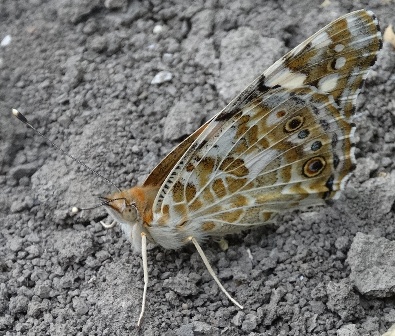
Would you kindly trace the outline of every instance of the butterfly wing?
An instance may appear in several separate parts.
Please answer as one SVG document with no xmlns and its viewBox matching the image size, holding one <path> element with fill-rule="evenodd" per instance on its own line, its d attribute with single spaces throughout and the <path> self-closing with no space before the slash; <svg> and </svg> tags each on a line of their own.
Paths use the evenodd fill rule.
<svg viewBox="0 0 395 336">
<path fill-rule="evenodd" d="M 174 167 L 174 163 L 179 161 L 179 160 L 183 155 L 186 151 L 193 143 L 207 126 L 209 122 L 207 122 L 197 130 L 183 141 L 168 154 L 154 169 L 149 175 L 146 179 L 143 184 L 144 187 L 156 186 L 160 186 L 169 175 L 171 171 Z"/>
<path fill-rule="evenodd" d="M 291 51 L 258 78 L 223 110 L 209 121 L 183 152 L 163 182 L 153 204 L 153 220 L 150 231 L 155 241 L 166 247 L 174 248 L 161 238 L 166 229 L 180 242 L 188 236 L 199 238 L 209 234 L 221 234 L 239 230 L 245 226 L 261 224 L 280 211 L 311 205 L 322 204 L 326 199 L 337 198 L 354 163 L 352 138 L 355 127 L 349 120 L 354 111 L 356 98 L 381 45 L 381 36 L 378 29 L 378 22 L 371 12 L 361 10 L 342 17 L 325 27 Z"/>
</svg>

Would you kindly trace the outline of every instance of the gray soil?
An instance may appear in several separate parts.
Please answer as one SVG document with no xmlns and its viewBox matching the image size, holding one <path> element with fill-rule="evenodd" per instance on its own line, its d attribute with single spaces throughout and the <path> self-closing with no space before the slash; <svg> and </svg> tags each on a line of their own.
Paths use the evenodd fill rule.
<svg viewBox="0 0 395 336">
<path fill-rule="evenodd" d="M 171 148 L 221 108 L 251 80 L 286 52 L 335 18 L 354 10 L 370 6 L 380 20 L 383 29 L 395 21 L 394 3 L 390 1 L 335 1 L 321 7 L 319 1 L 190 1 L 67 0 L 11 0 L 0 2 L 0 40 L 10 34 L 12 42 L 0 48 L 0 217 L 0 335 L 381 335 L 395 323 L 395 249 L 394 244 L 395 158 L 395 50 L 386 43 L 358 101 L 357 159 L 359 163 L 340 200 L 331 206 L 282 215 L 276 224 L 228 237 L 229 248 L 223 252 L 215 241 L 206 242 L 203 248 L 224 285 L 245 307 L 241 312 L 228 301 L 212 279 L 192 245 L 175 252 L 152 246 L 148 252 L 150 280 L 145 318 L 140 330 L 135 327 L 142 299 L 143 277 L 140 254 L 134 253 L 118 226 L 106 231 L 99 222 L 106 217 L 102 209 L 75 215 L 69 210 L 74 206 L 87 207 L 97 203 L 95 195 L 112 193 L 115 189 L 49 146 L 45 141 L 11 116 L 11 108 L 18 108 L 36 127 L 67 152 L 77 157 L 123 188 L 129 188 L 142 180 Z"/>
</svg>

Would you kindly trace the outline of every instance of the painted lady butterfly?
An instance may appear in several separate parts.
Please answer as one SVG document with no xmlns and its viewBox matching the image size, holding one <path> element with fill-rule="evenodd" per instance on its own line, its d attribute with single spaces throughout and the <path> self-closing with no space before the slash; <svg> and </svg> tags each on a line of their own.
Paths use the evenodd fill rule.
<svg viewBox="0 0 395 336">
<path fill-rule="evenodd" d="M 271 220 L 278 212 L 323 204 L 328 200 L 337 198 L 355 164 L 353 137 L 355 126 L 351 121 L 355 111 L 356 100 L 370 68 L 375 62 L 382 43 L 378 21 L 371 11 L 360 10 L 348 14 L 332 22 L 285 55 L 259 77 L 227 106 L 175 148 L 152 172 L 141 186 L 117 192 L 107 197 L 102 198 L 103 204 L 112 218 L 119 223 L 135 249 L 142 251 L 144 274 L 144 288 L 142 308 L 138 325 L 143 317 L 148 280 L 146 244 L 147 240 L 168 249 L 176 249 L 191 242 L 195 245 L 208 270 L 223 291 L 233 303 L 242 308 L 223 287 L 214 273 L 199 244 L 210 236 L 221 236 L 264 224 Z M 17 117 L 23 121 L 24 117 L 16 111 Z"/>
</svg>

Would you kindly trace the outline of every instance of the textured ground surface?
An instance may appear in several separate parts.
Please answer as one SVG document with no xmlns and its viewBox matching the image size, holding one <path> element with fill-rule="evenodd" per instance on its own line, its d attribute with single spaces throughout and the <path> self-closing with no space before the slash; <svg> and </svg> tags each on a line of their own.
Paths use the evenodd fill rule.
<svg viewBox="0 0 395 336">
<path fill-rule="evenodd" d="M 0 48 L 0 213 L 0 335 L 7 335 L 253 335 L 381 335 L 395 322 L 394 277 L 394 233 L 395 79 L 395 51 L 391 45 L 385 46 L 359 100 L 357 167 L 340 201 L 333 206 L 308 212 L 287 214 L 274 225 L 229 238 L 229 249 L 223 253 L 214 241 L 203 247 L 225 286 L 246 308 L 240 312 L 226 300 L 206 271 L 193 247 L 174 252 L 155 247 L 149 251 L 150 282 L 145 322 L 140 330 L 135 329 L 142 293 L 141 257 L 133 252 L 118 228 L 106 230 L 97 222 L 105 217 L 102 211 L 85 212 L 81 217 L 70 214 L 72 205 L 89 206 L 97 202 L 93 195 L 110 193 L 112 188 L 51 148 L 45 142 L 11 117 L 11 107 L 18 108 L 55 142 L 124 188 L 129 187 L 140 181 L 179 140 L 226 104 L 233 95 L 280 56 L 333 19 L 350 11 L 369 6 L 380 19 L 383 28 L 395 21 L 392 1 L 386 1 L 334 2 L 321 8 L 318 1 L 197 1 L 191 6 L 184 1 L 106 1 L 107 8 L 101 0 L 14 0 L 0 2 L 0 40 L 10 34 L 12 42 Z"/>
</svg>

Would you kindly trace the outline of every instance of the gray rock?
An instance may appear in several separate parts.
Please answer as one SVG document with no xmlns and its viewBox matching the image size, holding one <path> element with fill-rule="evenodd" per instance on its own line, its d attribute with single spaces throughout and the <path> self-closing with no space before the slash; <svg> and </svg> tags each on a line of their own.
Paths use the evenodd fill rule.
<svg viewBox="0 0 395 336">
<path fill-rule="evenodd" d="M 79 297 L 75 297 L 72 302 L 73 308 L 77 315 L 84 315 L 89 311 L 89 307 L 84 299 Z"/>
<path fill-rule="evenodd" d="M 195 283 L 193 283 L 193 279 L 190 278 L 186 275 L 182 274 L 178 274 L 176 277 L 172 277 L 163 281 L 163 287 L 168 288 L 179 294 L 183 296 L 195 295 L 198 293 L 198 289 Z"/>
<path fill-rule="evenodd" d="M 9 310 L 12 314 L 21 313 L 26 313 L 28 308 L 29 301 L 27 297 L 23 296 L 17 296 L 11 298 L 9 304 Z"/>
<path fill-rule="evenodd" d="M 395 243 L 384 238 L 379 238 L 374 236 L 361 233 L 357 233 L 352 243 L 347 260 L 351 268 L 351 272 L 350 277 L 360 293 L 377 297 L 388 297 L 394 295 L 395 291 L 395 267 L 392 261 L 395 259 Z"/>
<path fill-rule="evenodd" d="M 69 66 L 66 68 L 66 72 L 64 77 L 63 78 L 64 83 L 68 85 L 71 89 L 76 88 L 81 82 L 83 80 L 84 72 L 83 68 L 79 65 L 72 65 L 74 66 Z"/>
<path fill-rule="evenodd" d="M 384 319 L 386 322 L 395 323 L 395 309 L 391 309 L 384 317 Z"/>
<path fill-rule="evenodd" d="M 349 237 L 341 236 L 343 237 L 338 237 L 335 242 L 335 246 L 339 251 L 344 252 L 346 251 L 349 246 L 350 242 L 348 238 Z"/>
<path fill-rule="evenodd" d="M 35 294 L 41 298 L 48 298 L 50 297 L 50 293 L 52 289 L 48 282 L 43 283 L 45 284 L 41 284 L 35 287 Z"/>
<path fill-rule="evenodd" d="M 355 324 L 349 324 L 342 326 L 337 332 L 337 336 L 359 336 L 359 334 L 357 328 Z"/>
<path fill-rule="evenodd" d="M 12 316 L 8 315 L 4 315 L 6 316 L 0 316 L 0 329 L 3 330 L 9 327 L 13 324 L 14 320 Z"/>
<path fill-rule="evenodd" d="M 251 83 L 251 81 L 265 71 L 274 61 L 280 57 L 284 50 L 283 43 L 277 39 L 271 38 L 264 38 L 258 32 L 246 27 L 241 27 L 236 30 L 231 31 L 221 40 L 220 51 L 220 60 L 221 64 L 220 77 L 217 83 L 218 91 L 225 101 L 228 102 Z"/>
<path fill-rule="evenodd" d="M 241 311 L 238 311 L 236 315 L 232 318 L 232 323 L 237 326 L 241 326 L 243 322 L 244 316 L 245 318 L 245 313 Z"/>
<path fill-rule="evenodd" d="M 107 49 L 107 40 L 105 36 L 95 36 L 88 44 L 89 48 L 96 52 L 100 53 Z"/>
<path fill-rule="evenodd" d="M 264 320 L 264 324 L 268 326 L 269 325 L 271 325 L 278 315 L 277 308 L 278 310 L 278 303 L 285 294 L 285 293 L 284 289 L 280 287 L 281 288 L 273 289 L 272 292 L 269 304 L 265 305 L 263 310 L 266 315 Z"/>
<path fill-rule="evenodd" d="M 176 330 L 175 331 L 176 336 L 193 336 L 195 335 L 193 329 L 193 325 L 191 324 L 187 324 L 182 326 Z"/>
<path fill-rule="evenodd" d="M 256 328 L 258 320 L 256 315 L 252 314 L 247 314 L 245 317 L 244 321 L 243 321 L 241 329 L 246 332 L 250 332 Z"/>
<path fill-rule="evenodd" d="M 198 321 L 194 321 L 193 324 L 195 335 L 212 335 L 213 329 L 213 327 L 209 324 L 204 322 Z"/>
<path fill-rule="evenodd" d="M 27 316 L 33 317 L 35 318 L 39 317 L 40 314 L 50 308 L 49 300 L 43 300 L 43 302 L 39 302 L 33 301 L 29 302 L 27 313 Z"/>
<path fill-rule="evenodd" d="M 11 168 L 9 172 L 10 176 L 16 180 L 18 180 L 23 177 L 29 177 L 34 174 L 37 170 L 38 168 L 38 163 L 39 162 L 36 161 L 28 163 L 27 164 L 19 165 L 16 167 Z"/>
<path fill-rule="evenodd" d="M 214 42 L 213 39 L 203 39 L 199 44 L 199 46 L 196 52 L 195 57 L 196 62 L 205 68 L 211 70 L 215 69 L 215 65 L 218 63 L 216 59 L 216 54 L 214 46 Z"/>
<path fill-rule="evenodd" d="M 11 212 L 14 213 L 20 212 L 24 210 L 28 210 L 32 208 L 34 204 L 34 201 L 32 197 L 28 195 L 23 198 L 16 201 L 12 202 L 10 209 Z"/>
<path fill-rule="evenodd" d="M 333 282 L 329 282 L 327 286 L 327 291 L 328 299 L 327 306 L 331 311 L 335 312 L 340 315 L 343 321 L 351 321 L 357 317 L 361 317 L 365 314 L 358 296 L 353 290 L 353 286 L 344 280 L 337 283 Z"/>
<path fill-rule="evenodd" d="M 199 121 L 203 119 L 204 115 L 203 116 L 201 112 L 201 108 L 196 104 L 189 103 L 184 101 L 179 101 L 181 102 L 176 103 L 170 111 L 165 120 L 164 127 L 164 139 L 166 140 L 175 141 L 188 135 L 192 133 L 197 129 L 199 125 Z"/>
<path fill-rule="evenodd" d="M 74 278 L 70 273 L 66 273 L 60 280 L 60 287 L 64 289 L 71 288 L 74 282 Z"/>
<path fill-rule="evenodd" d="M 366 319 L 366 321 L 362 323 L 362 328 L 367 331 L 366 335 L 378 335 L 377 332 L 379 329 L 379 318 L 375 316 L 374 317 L 370 316 L 369 315 Z"/>
<path fill-rule="evenodd" d="M 360 183 L 364 182 L 370 179 L 370 175 L 378 168 L 378 163 L 370 158 L 360 158 L 356 167 L 356 169 L 354 173 Z"/>
<path fill-rule="evenodd" d="M 374 218 L 377 220 L 391 212 L 392 208 L 395 203 L 395 170 L 390 174 L 386 174 L 380 175 L 376 178 L 372 178 L 367 181 L 362 185 L 364 189 L 368 191 L 370 195 L 375 195 L 375 197 L 371 197 L 369 207 L 366 211 L 369 215 L 370 218 Z"/>
<path fill-rule="evenodd" d="M 39 256 L 41 251 L 39 246 L 35 244 L 29 246 L 25 249 L 29 254 L 28 258 L 32 258 L 37 257 Z"/>
<path fill-rule="evenodd" d="M 54 232 L 53 236 L 54 242 L 55 240 L 54 246 L 58 251 L 58 257 L 63 263 L 79 261 L 87 258 L 88 256 L 93 250 L 92 238 L 89 232 L 80 232 L 73 230 L 66 230 L 62 231 L 58 231 Z"/>
<path fill-rule="evenodd" d="M 23 243 L 23 239 L 21 238 L 16 237 L 8 240 L 8 246 L 11 251 L 16 252 L 20 251 L 22 248 Z"/>
<path fill-rule="evenodd" d="M 27 241 L 31 243 L 36 244 L 40 242 L 41 241 L 40 237 L 35 233 L 33 232 L 27 236 L 26 237 Z"/>
</svg>

